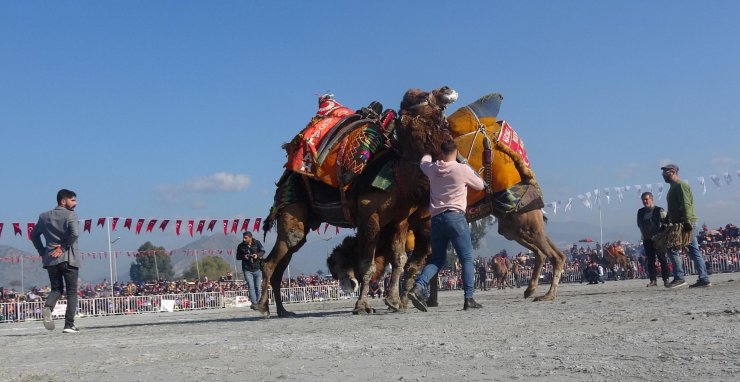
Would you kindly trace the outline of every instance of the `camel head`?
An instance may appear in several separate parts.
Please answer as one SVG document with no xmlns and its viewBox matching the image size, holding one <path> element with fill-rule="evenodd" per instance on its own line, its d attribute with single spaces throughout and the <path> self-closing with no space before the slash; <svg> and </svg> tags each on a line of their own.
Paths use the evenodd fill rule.
<svg viewBox="0 0 740 382">
<path fill-rule="evenodd" d="M 446 86 L 428 92 L 418 89 L 407 90 L 402 100 L 399 111 L 399 122 L 396 126 L 396 139 L 395 144 L 401 155 L 411 160 L 417 161 L 425 154 L 430 154 L 437 159 L 441 143 L 452 138 L 448 129 L 448 124 L 444 112 L 447 106 L 456 101 L 458 97 L 458 93 Z"/>
<path fill-rule="evenodd" d="M 343 242 L 333 249 L 327 260 L 327 266 L 334 279 L 339 280 L 340 286 L 342 290 L 356 292 L 359 287 L 359 283 L 354 272 L 357 267 L 358 256 L 357 253 L 357 239 L 353 236 L 349 236 L 344 238 Z"/>
</svg>

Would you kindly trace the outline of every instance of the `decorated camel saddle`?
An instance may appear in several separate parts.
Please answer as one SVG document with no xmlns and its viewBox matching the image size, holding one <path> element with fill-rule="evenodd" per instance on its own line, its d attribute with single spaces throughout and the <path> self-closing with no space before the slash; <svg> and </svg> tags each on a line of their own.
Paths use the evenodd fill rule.
<svg viewBox="0 0 740 382">
<path fill-rule="evenodd" d="M 330 93 L 319 97 L 319 108 L 316 114 L 302 131 L 295 136 L 285 148 L 288 155 L 288 160 L 284 167 L 289 170 L 334 187 L 346 190 L 355 178 L 360 174 L 379 151 L 386 145 L 393 126 L 391 122 L 395 119 L 395 112 L 391 110 L 382 111 L 382 105 L 374 101 L 368 107 L 353 111 L 339 103 Z"/>
<path fill-rule="evenodd" d="M 448 118 L 451 133 L 458 147 L 459 153 L 468 164 L 481 175 L 487 184 L 487 189 L 483 191 L 469 190 L 467 218 L 472 221 L 489 215 L 502 216 L 510 213 L 525 212 L 544 207 L 541 191 L 533 173 L 522 139 L 506 120 L 496 120 L 503 97 L 496 92 L 483 97 L 472 103 L 459 109 L 452 114 Z"/>
</svg>

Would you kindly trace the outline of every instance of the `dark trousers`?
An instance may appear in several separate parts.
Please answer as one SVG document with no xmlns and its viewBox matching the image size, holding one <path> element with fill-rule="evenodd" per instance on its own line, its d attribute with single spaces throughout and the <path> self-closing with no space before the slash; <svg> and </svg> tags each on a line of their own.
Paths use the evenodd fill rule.
<svg viewBox="0 0 740 382">
<path fill-rule="evenodd" d="M 669 279 L 670 276 L 668 266 L 668 261 L 665 253 L 661 251 L 657 251 L 652 240 L 643 240 L 643 246 L 645 251 L 647 272 L 650 280 L 655 282 L 657 279 L 657 272 L 655 262 L 657 256 L 661 269 L 661 276 L 664 281 Z"/>
<path fill-rule="evenodd" d="M 49 276 L 51 291 L 48 295 L 44 306 L 49 308 L 53 311 L 57 301 L 61 295 L 63 290 L 66 290 L 67 306 L 65 316 L 65 328 L 70 327 L 74 325 L 74 317 L 77 309 L 78 301 L 77 288 L 78 290 L 78 268 L 70 266 L 65 262 L 57 265 L 48 267 L 47 269 Z"/>
</svg>

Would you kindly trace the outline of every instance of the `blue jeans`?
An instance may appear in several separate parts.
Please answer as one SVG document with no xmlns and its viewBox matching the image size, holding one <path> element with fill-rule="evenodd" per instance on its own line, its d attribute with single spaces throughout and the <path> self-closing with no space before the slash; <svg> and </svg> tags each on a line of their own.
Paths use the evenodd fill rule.
<svg viewBox="0 0 740 382">
<path fill-rule="evenodd" d="M 709 282 L 709 278 L 704 259 L 699 249 L 698 241 L 696 235 L 692 235 L 692 240 L 686 248 L 688 253 L 688 257 L 692 260 L 698 274 L 698 279 L 703 282 Z M 673 268 L 674 279 L 684 279 L 685 274 L 680 257 L 680 250 L 669 250 L 668 254 L 672 264 Z"/>
<path fill-rule="evenodd" d="M 51 292 L 48 295 L 44 306 L 49 308 L 53 311 L 57 301 L 64 290 L 67 301 L 67 305 L 65 315 L 65 328 L 74 326 L 74 320 L 78 304 L 78 273 L 79 269 L 75 267 L 69 266 L 67 262 L 47 267 L 47 271 L 49 276 Z"/>
<path fill-rule="evenodd" d="M 415 281 L 426 294 L 430 279 L 442 268 L 446 265 L 448 244 L 451 242 L 461 264 L 464 294 L 464 298 L 473 298 L 475 275 L 472 252 L 472 244 L 469 226 L 464 214 L 449 210 L 432 217 L 431 243 L 432 247 L 431 259 L 427 263 Z"/>
<path fill-rule="evenodd" d="M 243 274 L 248 286 L 249 297 L 252 304 L 257 303 L 261 295 L 262 277 L 262 270 L 250 271 L 243 268 Z"/>
</svg>

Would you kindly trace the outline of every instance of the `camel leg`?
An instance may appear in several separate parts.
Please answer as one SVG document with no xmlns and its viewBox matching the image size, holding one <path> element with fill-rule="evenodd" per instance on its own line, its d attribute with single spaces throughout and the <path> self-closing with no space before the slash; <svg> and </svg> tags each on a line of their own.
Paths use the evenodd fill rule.
<svg viewBox="0 0 740 382">
<path fill-rule="evenodd" d="M 409 221 L 410 227 L 414 234 L 414 247 L 411 256 L 406 263 L 404 288 L 401 294 L 401 305 L 403 309 L 408 309 L 408 292 L 413 288 L 416 278 L 423 268 L 431 254 L 431 219 L 427 216 L 421 216 L 424 214 L 420 213 L 412 215 Z M 436 275 L 430 281 L 429 287 L 430 297 L 427 302 L 427 306 L 437 306 L 438 277 Z"/>
<path fill-rule="evenodd" d="M 300 249 L 306 242 L 306 235 L 309 228 L 306 222 L 307 213 L 306 206 L 299 204 L 292 204 L 284 208 L 277 218 L 277 229 L 278 237 L 275 244 L 263 265 L 263 276 L 262 293 L 258 302 L 252 305 L 252 309 L 258 311 L 267 319 L 270 315 L 268 286 L 271 286 L 275 300 L 278 317 L 288 317 L 292 314 L 284 309 L 280 293 L 282 277 L 294 253 Z"/>
<path fill-rule="evenodd" d="M 549 237 L 545 236 L 545 241 L 543 244 L 543 250 L 550 259 L 553 266 L 553 276 L 550 287 L 547 293 L 544 295 L 534 299 L 534 301 L 549 301 L 554 300 L 559 283 L 563 273 L 566 257 L 556 246 Z"/>
<path fill-rule="evenodd" d="M 400 223 L 397 230 L 395 230 L 391 248 L 392 253 L 391 256 L 392 271 L 390 284 L 385 303 L 391 311 L 397 312 L 400 308 L 400 281 L 401 275 L 407 261 L 407 256 L 405 251 L 406 243 L 406 239 L 408 235 L 408 225 L 406 221 Z"/>
<path fill-rule="evenodd" d="M 375 313 L 375 309 L 371 305 L 368 298 L 370 281 L 374 272 L 375 274 L 375 265 L 374 261 L 369 261 L 361 260 L 360 269 L 365 269 L 363 273 L 360 289 L 359 297 L 352 312 L 354 314 L 370 314 Z"/>
<path fill-rule="evenodd" d="M 352 314 L 370 314 L 375 312 L 371 306 L 368 298 L 370 282 L 375 271 L 375 265 L 374 258 L 380 231 L 378 213 L 374 213 L 366 219 L 360 219 L 360 221 L 365 221 L 364 226 L 358 226 L 359 254 L 358 270 L 361 277 L 360 293 Z"/>
</svg>

